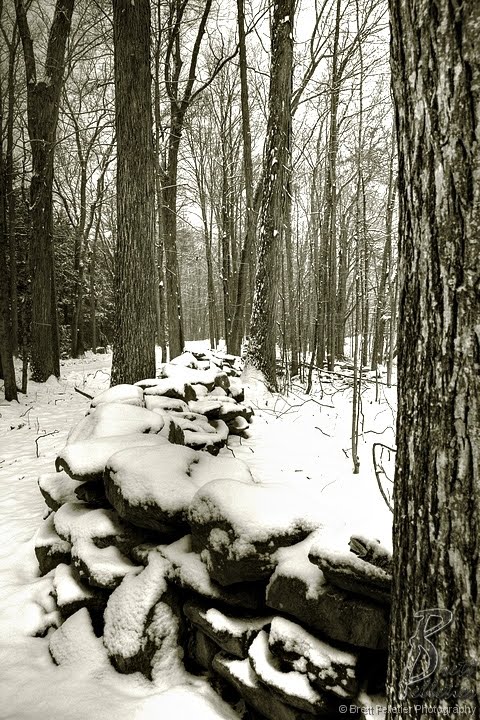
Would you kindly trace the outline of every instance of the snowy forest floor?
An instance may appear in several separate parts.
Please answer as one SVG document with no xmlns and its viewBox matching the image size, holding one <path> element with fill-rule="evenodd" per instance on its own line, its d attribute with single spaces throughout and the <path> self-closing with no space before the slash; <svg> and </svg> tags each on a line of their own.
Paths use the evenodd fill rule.
<svg viewBox="0 0 480 720">
<path fill-rule="evenodd" d="M 185 675 L 179 677 L 177 686 L 158 688 L 139 674 L 121 675 L 111 667 L 97 668 L 86 661 L 57 668 L 50 659 L 47 637 L 40 637 L 55 610 L 52 592 L 52 573 L 40 578 L 34 551 L 34 536 L 47 509 L 36 483 L 40 474 L 54 471 L 54 459 L 63 446 L 70 427 L 83 417 L 90 401 L 75 391 L 75 386 L 93 395 L 108 387 L 111 356 L 89 354 L 80 360 L 63 360 L 61 381 L 51 378 L 46 384 L 29 383 L 28 394 L 17 403 L 0 402 L 0 676 L 0 716 L 1 720 L 70 720 L 172 718 L 232 718 L 236 715 L 201 678 Z M 265 482 L 281 479 L 295 484 L 298 478 L 311 481 L 327 521 L 373 537 L 391 547 L 391 514 L 379 492 L 372 461 L 372 444 L 378 442 L 394 447 L 396 389 L 381 385 L 377 402 L 375 383 L 365 383 L 362 392 L 362 433 L 359 444 L 360 474 L 352 474 L 351 433 L 352 390 L 345 379 L 337 378 L 315 383 L 312 395 L 306 396 L 300 384 L 294 384 L 287 395 L 271 395 L 251 386 L 245 394 L 256 410 L 248 440 L 231 436 L 223 452 L 246 461 L 255 477 Z M 388 470 L 393 477 L 393 456 Z"/>
</svg>

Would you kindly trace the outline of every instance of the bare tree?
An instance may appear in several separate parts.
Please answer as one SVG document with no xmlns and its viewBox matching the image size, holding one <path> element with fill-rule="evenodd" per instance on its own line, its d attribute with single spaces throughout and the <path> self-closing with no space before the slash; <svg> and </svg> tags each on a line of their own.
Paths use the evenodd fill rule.
<svg viewBox="0 0 480 720">
<path fill-rule="evenodd" d="M 27 87 L 28 128 L 32 159 L 32 175 L 30 189 L 30 207 L 32 230 L 30 257 L 32 286 L 31 349 L 32 378 L 42 383 L 51 375 L 60 376 L 58 328 L 54 268 L 53 225 L 53 175 L 57 122 L 64 72 L 66 43 L 70 30 L 74 0 L 57 0 L 49 35 L 45 62 L 41 80 L 37 75 L 37 65 L 24 0 L 14 0 L 19 33 L 22 41 Z"/>
</svg>

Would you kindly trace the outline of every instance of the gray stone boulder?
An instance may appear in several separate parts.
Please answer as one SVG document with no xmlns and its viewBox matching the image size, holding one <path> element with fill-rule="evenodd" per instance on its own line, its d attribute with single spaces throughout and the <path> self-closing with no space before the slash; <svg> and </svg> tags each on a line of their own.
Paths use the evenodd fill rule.
<svg viewBox="0 0 480 720">
<path fill-rule="evenodd" d="M 248 654 L 251 666 L 261 682 L 265 686 L 284 703 L 316 716 L 322 716 L 334 714 L 338 708 L 338 704 L 332 696 L 314 689 L 306 676 L 298 671 L 289 669 L 285 670 L 281 668 L 281 664 L 278 658 L 271 653 L 268 642 L 268 634 L 263 629 L 252 642 Z"/>
<path fill-rule="evenodd" d="M 150 433 L 157 433 L 161 431 L 163 426 L 163 420 L 161 416 L 143 407 L 136 406 L 123 403 L 104 403 L 93 409 L 76 425 L 72 429 L 67 438 L 67 445 L 93 438 Z"/>
<path fill-rule="evenodd" d="M 136 384 L 143 388 L 145 402 L 148 403 L 148 396 L 164 396 L 164 397 L 182 401 L 186 403 L 197 398 L 196 393 L 190 382 L 186 381 L 180 377 L 165 378 L 146 380 L 140 381 Z"/>
<path fill-rule="evenodd" d="M 280 550 L 278 554 L 278 564 L 268 584 L 266 602 L 269 607 L 292 616 L 305 625 L 331 639 L 360 648 L 383 649 L 387 646 L 389 616 L 388 609 L 383 605 L 347 592 L 328 583 L 322 571 L 308 560 L 309 551 L 316 539 L 314 534 L 296 546 Z"/>
<path fill-rule="evenodd" d="M 53 581 L 53 593 L 59 610 L 63 618 L 69 617 L 82 608 L 86 608 L 92 615 L 95 621 L 96 625 L 100 622 L 106 605 L 109 593 L 107 591 L 92 587 L 86 584 L 80 576 L 77 570 L 73 565 L 59 564 L 55 569 Z"/>
<path fill-rule="evenodd" d="M 281 661 L 282 665 L 306 675 L 312 687 L 320 692 L 325 692 L 333 694 L 340 698 L 353 698 L 357 695 L 359 686 L 357 674 L 358 655 L 335 647 L 309 632 L 300 625 L 280 616 L 275 616 L 272 621 L 269 633 L 268 644 L 272 653 Z"/>
<path fill-rule="evenodd" d="M 313 720 L 315 715 L 295 708 L 283 702 L 262 683 L 253 669 L 248 659 L 242 660 L 234 659 L 223 653 L 217 653 L 212 662 L 213 670 L 237 690 L 246 703 L 268 720 Z"/>
<path fill-rule="evenodd" d="M 250 582 L 269 578 L 276 564 L 275 552 L 281 547 L 292 545 L 306 537 L 320 522 L 307 486 L 294 486 L 282 483 L 262 484 L 248 483 L 237 480 L 221 479 L 209 483 L 201 488 L 192 500 L 189 511 L 193 549 L 200 554 L 214 580 L 225 586 L 240 582 Z"/>
<path fill-rule="evenodd" d="M 391 600 L 391 591 L 392 577 L 390 572 L 365 560 L 348 550 L 333 549 L 318 542 L 312 545 L 309 554 L 309 560 L 320 568 L 328 582 L 341 589 L 389 605 Z"/>
<path fill-rule="evenodd" d="M 159 552 L 169 561 L 169 568 L 167 578 L 170 584 L 179 589 L 187 592 L 207 601 L 214 601 L 215 605 L 228 607 L 253 613 L 265 612 L 265 583 L 241 583 L 228 587 L 223 587 L 214 581 L 210 576 L 206 566 L 202 561 L 199 555 L 192 550 L 191 536 L 187 535 L 174 543 L 159 548 Z"/>
<path fill-rule="evenodd" d="M 91 438 L 66 445 L 56 458 L 56 468 L 58 472 L 63 471 L 73 479 L 79 481 L 93 481 L 102 482 L 106 463 L 113 454 L 127 447 L 158 447 L 168 443 L 168 439 L 157 434 L 132 433 L 125 435 L 116 435 Z M 152 413 L 159 418 L 159 427 L 164 428 L 164 418 Z"/>
<path fill-rule="evenodd" d="M 44 498 L 46 503 L 49 508 L 55 511 L 64 504 L 68 502 L 73 502 L 78 499 L 75 492 L 79 484 L 77 480 L 72 479 L 64 470 L 59 472 L 42 474 L 38 479 L 38 485 L 41 493 Z"/>
<path fill-rule="evenodd" d="M 104 482 L 107 497 L 120 516 L 136 526 L 154 530 L 166 535 L 187 530 L 187 514 L 190 503 L 198 489 L 212 478 L 232 475 L 250 478 L 250 472 L 244 463 L 233 458 L 213 458 L 189 448 L 169 444 L 158 448 L 126 449 L 114 455 L 109 459 L 105 472 Z"/>
<path fill-rule="evenodd" d="M 95 408 L 104 403 L 116 403 L 127 404 L 142 407 L 144 406 L 143 391 L 140 387 L 130 384 L 120 384 L 109 388 L 93 398 L 91 402 L 91 408 Z"/>
</svg>

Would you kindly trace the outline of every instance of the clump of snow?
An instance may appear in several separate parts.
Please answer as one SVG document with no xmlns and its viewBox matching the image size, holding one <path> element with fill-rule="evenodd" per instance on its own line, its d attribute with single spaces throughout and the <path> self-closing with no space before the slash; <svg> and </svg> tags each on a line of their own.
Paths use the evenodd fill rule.
<svg viewBox="0 0 480 720">
<path fill-rule="evenodd" d="M 79 664 L 87 665 L 91 671 L 102 671 L 110 672 L 111 668 L 106 650 L 101 639 L 95 636 L 89 613 L 86 608 L 82 608 L 67 619 L 53 634 L 50 638 L 49 645 L 50 652 L 56 664 L 75 667 Z"/>
<path fill-rule="evenodd" d="M 93 398 L 91 402 L 91 407 L 95 408 L 104 403 L 124 403 L 137 406 L 143 406 L 143 389 L 137 386 L 129 384 L 120 384 L 107 389 Z"/>
<path fill-rule="evenodd" d="M 80 479 L 94 477 L 102 474 L 108 459 L 115 453 L 127 447 L 131 448 L 146 447 L 158 447 L 167 444 L 167 439 L 159 435 L 138 432 L 133 434 L 96 437 L 66 445 L 57 457 L 56 464 L 58 469 L 67 468 L 69 475 Z"/>
<path fill-rule="evenodd" d="M 160 601 L 155 605 L 152 618 L 148 627 L 147 636 L 157 648 L 151 661 L 152 671 L 152 680 L 159 689 L 167 689 L 176 683 L 183 675 L 187 681 L 188 677 L 183 665 L 183 649 L 178 645 L 179 623 L 172 609 L 167 603 Z"/>
</svg>

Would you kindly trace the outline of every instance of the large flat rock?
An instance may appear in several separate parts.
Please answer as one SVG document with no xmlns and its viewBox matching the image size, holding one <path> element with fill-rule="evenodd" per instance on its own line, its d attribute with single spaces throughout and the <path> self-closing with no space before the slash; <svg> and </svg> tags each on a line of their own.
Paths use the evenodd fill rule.
<svg viewBox="0 0 480 720">
<path fill-rule="evenodd" d="M 314 534 L 296 546 L 280 550 L 278 556 L 279 562 L 269 582 L 266 601 L 269 607 L 292 616 L 305 625 L 320 633 L 328 638 L 360 648 L 384 649 L 387 645 L 389 613 L 386 607 L 367 599 L 344 591 L 328 583 L 322 571 L 308 560 L 308 553 L 315 539 Z"/>
<path fill-rule="evenodd" d="M 201 598 L 215 601 L 216 605 L 240 609 L 249 612 L 263 612 L 265 607 L 265 583 L 241 583 L 227 587 L 223 587 L 210 578 L 206 565 L 202 561 L 199 554 L 192 550 L 191 536 L 188 535 L 173 543 L 158 550 L 169 560 L 170 566 L 167 576 L 170 583 L 179 588 L 194 593 Z"/>
<path fill-rule="evenodd" d="M 306 537 L 320 522 L 316 504 L 312 499 L 307 484 L 301 486 L 284 483 L 256 484 L 227 479 L 220 479 L 209 483 L 201 488 L 192 500 L 189 511 L 193 548 L 200 553 L 213 579 L 225 586 L 240 582 L 250 582 L 268 578 L 276 565 L 275 552 L 282 547 L 292 545 Z"/>
<path fill-rule="evenodd" d="M 354 552 L 349 552 L 348 547 L 341 549 L 324 546 L 321 541 L 314 544 L 311 548 L 309 554 L 310 561 L 318 566 L 328 581 L 333 585 L 339 588 L 388 605 L 391 600 L 391 593 L 392 577 L 390 572 L 359 557 Z"/>
<path fill-rule="evenodd" d="M 79 440 L 66 445 L 57 457 L 56 462 L 57 471 L 63 471 L 76 481 L 102 481 L 106 463 L 113 454 L 125 448 L 159 447 L 168 443 L 168 439 L 157 434 L 145 434 L 138 432 L 125 435 L 114 435 L 102 437 L 94 437 L 84 440 Z M 163 416 L 160 421 L 160 425 L 163 429 L 164 422 Z"/>
<path fill-rule="evenodd" d="M 163 417 L 145 408 L 127 404 L 126 403 L 101 403 L 97 408 L 92 408 L 89 413 L 69 432 L 66 445 L 96 437 L 106 437 L 118 435 L 129 435 L 135 433 L 159 433 L 163 426 Z"/>
<path fill-rule="evenodd" d="M 170 444 L 157 448 L 127 449 L 115 454 L 109 459 L 105 473 L 106 496 L 121 516 L 136 526 L 153 529 L 161 533 L 188 530 L 187 517 L 188 509 L 191 501 L 198 489 L 212 478 L 230 475 L 251 478 L 249 470 L 243 462 L 234 458 L 211 458 L 207 455 L 185 447 Z"/>
<path fill-rule="evenodd" d="M 313 720 L 315 715 L 295 708 L 283 702 L 260 682 L 248 659 L 244 660 L 233 659 L 224 653 L 219 653 L 214 658 L 212 664 L 213 669 L 217 673 L 235 688 L 246 702 L 268 720 Z"/>
</svg>

